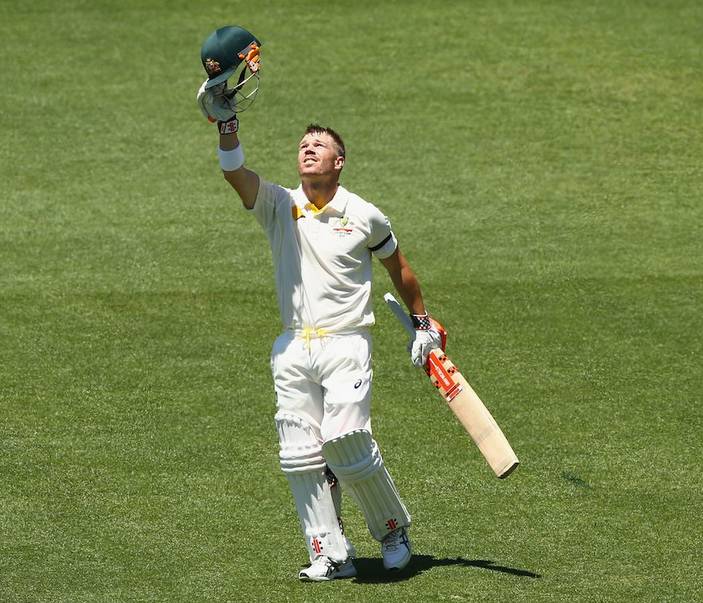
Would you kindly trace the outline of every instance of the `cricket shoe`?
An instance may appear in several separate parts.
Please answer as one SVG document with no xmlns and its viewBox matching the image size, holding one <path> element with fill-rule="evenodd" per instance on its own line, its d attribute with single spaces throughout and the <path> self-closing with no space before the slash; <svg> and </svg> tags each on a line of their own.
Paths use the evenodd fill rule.
<svg viewBox="0 0 703 603">
<path fill-rule="evenodd" d="M 407 566 L 412 556 L 412 551 L 406 528 L 402 527 L 391 532 L 385 537 L 381 543 L 381 550 L 383 558 L 383 564 L 386 570 L 400 570 Z"/>
<path fill-rule="evenodd" d="M 326 556 L 321 555 L 316 557 L 310 566 L 300 571 L 298 576 L 301 581 L 328 581 L 336 579 L 350 578 L 357 575 L 357 571 L 353 564 L 352 560 L 348 558 L 345 562 L 339 563 L 333 561 Z"/>
</svg>

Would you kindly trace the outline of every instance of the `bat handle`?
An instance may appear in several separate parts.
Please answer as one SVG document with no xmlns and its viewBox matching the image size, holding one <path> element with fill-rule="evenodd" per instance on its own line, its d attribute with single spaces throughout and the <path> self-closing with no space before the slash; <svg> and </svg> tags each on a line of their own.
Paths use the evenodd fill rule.
<svg viewBox="0 0 703 603">
<path fill-rule="evenodd" d="M 391 293 L 387 292 L 384 296 L 384 300 L 388 306 L 407 331 L 409 335 L 414 336 L 415 330 L 411 319 L 405 312 L 397 300 Z"/>
</svg>

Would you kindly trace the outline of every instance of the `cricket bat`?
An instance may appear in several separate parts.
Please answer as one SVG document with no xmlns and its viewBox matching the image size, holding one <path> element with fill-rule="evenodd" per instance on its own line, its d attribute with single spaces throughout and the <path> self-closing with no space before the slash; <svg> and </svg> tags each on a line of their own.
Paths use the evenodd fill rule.
<svg viewBox="0 0 703 603">
<path fill-rule="evenodd" d="M 519 466 L 519 461 L 508 441 L 493 417 L 471 386 L 441 348 L 430 352 L 425 370 L 432 382 L 474 442 L 498 478 L 505 478 Z M 411 336 L 414 336 L 414 328 L 411 320 L 391 293 L 385 293 L 384 300 Z"/>
</svg>

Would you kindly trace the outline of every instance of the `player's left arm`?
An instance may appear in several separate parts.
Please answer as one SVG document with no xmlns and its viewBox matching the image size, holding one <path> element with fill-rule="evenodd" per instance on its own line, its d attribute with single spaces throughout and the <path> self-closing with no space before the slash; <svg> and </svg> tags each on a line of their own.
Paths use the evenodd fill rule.
<svg viewBox="0 0 703 603">
<path fill-rule="evenodd" d="M 425 315 L 425 308 L 419 283 L 417 277 L 399 248 L 389 220 L 375 205 L 367 204 L 369 233 L 366 243 L 372 254 L 380 260 L 388 272 L 397 291 L 407 307 L 411 314 Z"/>
<path fill-rule="evenodd" d="M 410 314 L 419 315 L 424 315 L 426 312 L 420 285 L 416 275 L 405 257 L 397 247 L 396 250 L 388 257 L 380 260 L 388 272 L 396 290 L 404 302 Z"/>
<path fill-rule="evenodd" d="M 397 247 L 394 252 L 388 257 L 380 260 L 388 272 L 395 287 L 410 312 L 414 328 L 414 336 L 408 347 L 413 364 L 419 368 L 424 366 L 431 350 L 441 347 L 441 334 L 435 327 L 428 314 L 425 307 L 419 282 L 415 273 L 402 253 Z"/>
</svg>

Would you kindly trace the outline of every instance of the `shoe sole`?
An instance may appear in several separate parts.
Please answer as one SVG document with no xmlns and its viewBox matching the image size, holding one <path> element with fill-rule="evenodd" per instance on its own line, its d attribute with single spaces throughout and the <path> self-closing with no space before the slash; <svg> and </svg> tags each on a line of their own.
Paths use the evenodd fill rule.
<svg viewBox="0 0 703 603">
<path fill-rule="evenodd" d="M 384 568 L 389 571 L 393 572 L 397 572 L 403 570 L 408 565 L 412 558 L 412 553 L 410 553 L 406 559 L 402 562 L 391 566 L 387 566 L 384 562 Z"/>
<path fill-rule="evenodd" d="M 317 577 L 312 577 L 300 572 L 298 577 L 300 581 L 305 582 L 331 581 L 337 579 L 345 579 L 355 577 L 357 576 L 357 570 L 352 563 L 349 568 L 341 569 L 331 576 Z"/>
<path fill-rule="evenodd" d="M 299 574 L 299 580 L 302 582 L 316 582 L 329 581 L 333 580 L 333 578 L 327 577 L 321 577 L 317 578 L 313 577 L 310 577 L 306 575 Z"/>
</svg>

